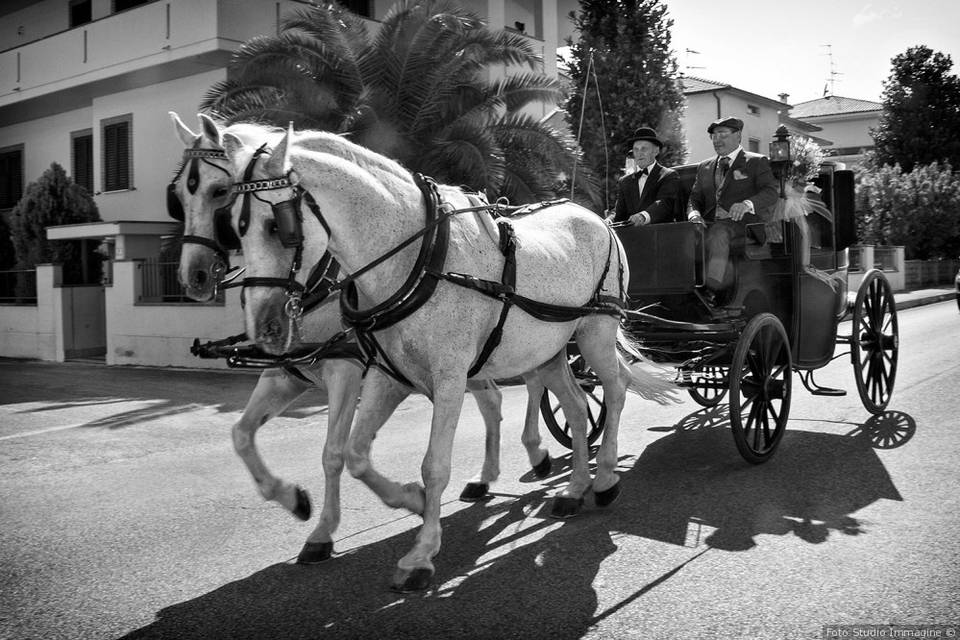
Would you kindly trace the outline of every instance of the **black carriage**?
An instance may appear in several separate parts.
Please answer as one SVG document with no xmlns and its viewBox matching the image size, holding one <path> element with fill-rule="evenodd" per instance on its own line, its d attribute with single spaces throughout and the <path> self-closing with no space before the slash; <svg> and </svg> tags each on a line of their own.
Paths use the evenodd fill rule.
<svg viewBox="0 0 960 640">
<path fill-rule="evenodd" d="M 859 397 L 869 413 L 882 413 L 889 402 L 895 380 L 898 351 L 897 314 L 891 288 L 882 271 L 867 271 L 853 299 L 847 299 L 847 248 L 855 242 L 852 172 L 825 166 L 816 180 L 824 206 L 807 215 L 803 232 L 797 222 L 780 222 L 749 230 L 731 251 L 736 276 L 735 284 L 721 307 L 710 303 L 702 294 L 705 260 L 704 225 L 686 222 L 617 228 L 630 262 L 629 299 L 624 328 L 650 359 L 675 366 L 676 380 L 702 406 L 711 407 L 728 397 L 731 428 L 739 452 L 750 463 L 762 463 L 774 453 L 788 421 L 794 371 L 811 394 L 827 396 L 844 395 L 846 391 L 821 387 L 814 382 L 814 371 L 849 352 Z M 587 396 L 589 412 L 588 441 L 594 442 L 604 427 L 602 388 L 571 345 L 570 363 Z M 540 406 L 548 428 L 562 444 L 570 445 L 569 431 L 553 398 L 546 393 Z M 696 165 L 677 167 L 687 195 L 696 173 Z M 851 335 L 838 335 L 839 324 L 851 319 Z M 850 347 L 837 355 L 837 345 Z"/>
</svg>

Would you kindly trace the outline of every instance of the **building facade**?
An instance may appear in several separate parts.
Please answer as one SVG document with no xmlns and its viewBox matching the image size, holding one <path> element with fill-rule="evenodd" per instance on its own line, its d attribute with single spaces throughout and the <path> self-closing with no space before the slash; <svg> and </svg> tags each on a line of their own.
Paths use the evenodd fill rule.
<svg viewBox="0 0 960 640">
<path fill-rule="evenodd" d="M 167 113 L 174 110 L 191 126 L 202 97 L 213 84 L 225 80 L 230 56 L 253 36 L 278 34 L 280 22 L 288 12 L 310 6 L 297 0 L 7 0 L 0 4 L 0 143 L 0 166 L 4 171 L 0 200 L 0 215 L 8 215 L 24 192 L 54 161 L 94 196 L 103 223 L 50 228 L 49 239 L 84 239 L 101 244 L 110 255 L 113 280 L 100 295 L 108 308 L 117 275 L 131 271 L 124 262 L 158 257 L 162 239 L 177 230 L 165 211 L 165 188 L 177 166 L 182 150 Z M 543 57 L 543 73 L 557 77 L 556 50 L 573 31 L 566 14 L 578 6 L 576 0 L 463 0 L 462 5 L 487 19 L 490 29 L 509 29 L 524 34 Z M 99 317 L 106 326 L 93 330 L 95 346 L 57 347 L 57 360 L 75 353 L 105 352 L 110 364 L 157 364 L 141 357 L 132 328 L 124 328 L 129 339 L 119 344 L 109 323 L 132 316 L 130 312 L 109 308 L 86 316 Z M 30 320 L 14 321 L 15 312 L 0 306 L 0 355 L 31 356 Z M 369 20 L 372 31 L 394 3 L 390 0 L 348 0 L 343 4 Z M 139 297 L 113 296 L 118 303 Z M 142 334 L 158 334 L 159 329 L 144 328 Z"/>
<path fill-rule="evenodd" d="M 790 117 L 820 127 L 823 137 L 832 141 L 823 148 L 828 152 L 831 161 L 843 163 L 849 168 L 854 168 L 859 164 L 865 152 L 874 149 L 874 144 L 870 131 L 878 126 L 882 109 L 881 103 L 871 101 L 829 95 L 822 98 L 793 105 L 789 112 Z"/>
</svg>

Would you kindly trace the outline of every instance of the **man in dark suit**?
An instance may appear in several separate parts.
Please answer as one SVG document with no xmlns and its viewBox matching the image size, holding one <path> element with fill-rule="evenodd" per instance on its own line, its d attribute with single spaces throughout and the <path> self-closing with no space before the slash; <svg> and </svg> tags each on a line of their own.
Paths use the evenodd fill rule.
<svg viewBox="0 0 960 640">
<path fill-rule="evenodd" d="M 767 221 L 779 195 L 778 183 L 772 172 L 768 159 L 760 154 L 745 151 L 741 145 L 743 122 L 739 118 L 729 117 L 712 122 L 707 129 L 717 155 L 699 163 L 689 200 L 690 205 L 689 220 L 707 223 L 705 294 L 710 303 L 717 303 L 717 294 L 733 285 L 733 271 L 729 263 L 730 245 L 733 239 L 746 235 L 747 224 Z"/>
<path fill-rule="evenodd" d="M 618 194 L 613 218 L 614 222 L 630 222 L 635 225 L 674 221 L 679 205 L 679 175 L 673 170 L 662 166 L 656 160 L 664 145 L 653 128 L 642 127 L 636 130 L 631 138 L 627 142 L 631 147 L 636 170 L 620 179 L 618 185 Z"/>
</svg>

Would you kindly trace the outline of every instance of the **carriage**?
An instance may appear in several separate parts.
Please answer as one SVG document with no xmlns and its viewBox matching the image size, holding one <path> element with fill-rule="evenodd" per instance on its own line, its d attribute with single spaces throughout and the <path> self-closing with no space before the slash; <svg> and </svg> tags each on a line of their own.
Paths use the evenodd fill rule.
<svg viewBox="0 0 960 640">
<path fill-rule="evenodd" d="M 864 407 L 872 414 L 883 413 L 890 399 L 896 375 L 898 351 L 897 314 L 890 284 L 880 270 L 867 271 L 852 301 L 847 293 L 847 248 L 855 242 L 852 172 L 825 164 L 815 182 L 824 206 L 808 215 L 802 226 L 786 221 L 763 225 L 764 229 L 749 229 L 731 250 L 736 280 L 722 307 L 711 304 L 700 293 L 704 275 L 704 226 L 698 223 L 682 222 L 617 228 L 630 264 L 629 305 L 623 326 L 647 357 L 675 367 L 676 381 L 700 405 L 712 408 L 728 396 L 731 431 L 740 454 L 750 463 L 761 463 L 771 458 L 784 433 L 789 415 L 794 371 L 810 394 L 841 397 L 846 391 L 817 385 L 813 373 L 838 357 L 850 356 L 857 391 Z M 591 408 L 588 439 L 592 444 L 603 431 L 605 415 L 601 386 L 570 345 L 568 357 Z M 569 446 L 570 432 L 553 398 L 545 392 L 540 409 L 549 430 L 560 443 Z M 678 166 L 683 194 L 688 195 L 696 172 L 696 165 Z M 839 334 L 840 323 L 851 320 L 851 334 Z"/>
</svg>

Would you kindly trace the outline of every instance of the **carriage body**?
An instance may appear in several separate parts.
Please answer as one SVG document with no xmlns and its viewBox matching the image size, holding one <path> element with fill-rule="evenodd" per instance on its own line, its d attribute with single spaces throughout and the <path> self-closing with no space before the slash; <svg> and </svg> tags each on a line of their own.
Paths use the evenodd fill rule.
<svg viewBox="0 0 960 640">
<path fill-rule="evenodd" d="M 705 250 L 703 225 L 686 222 L 622 227 L 616 230 L 627 253 L 631 276 L 628 291 L 631 309 L 648 309 L 648 314 L 629 322 L 627 327 L 656 353 L 658 349 L 680 349 L 686 338 L 699 343 L 700 334 L 723 330 L 731 324 L 735 330 L 760 313 L 769 313 L 778 318 L 788 334 L 794 368 L 811 369 L 822 367 L 834 357 L 838 325 L 847 312 L 847 247 L 853 243 L 853 172 L 827 170 L 818 177 L 824 203 L 834 216 L 832 221 L 811 212 L 806 237 L 791 222 L 782 222 L 778 240 L 759 244 L 752 239 L 760 234 L 748 233 L 730 250 L 736 281 L 721 313 L 705 304 L 697 294 L 704 281 Z M 690 192 L 697 165 L 678 166 L 684 199 Z M 810 269 L 803 262 L 803 242 L 809 243 Z M 687 323 L 695 326 L 678 328 L 673 322 Z"/>
<path fill-rule="evenodd" d="M 898 346 L 896 311 L 890 285 L 879 270 L 867 272 L 852 304 L 847 296 L 848 247 L 855 242 L 853 172 L 826 166 L 816 180 L 827 215 L 811 212 L 801 223 L 786 221 L 765 225 L 764 234 L 748 233 L 730 248 L 735 280 L 722 309 L 710 305 L 701 294 L 706 261 L 703 224 L 683 221 L 616 228 L 630 265 L 629 305 L 623 325 L 648 358 L 676 368 L 676 380 L 701 406 L 713 407 L 727 397 L 731 427 L 738 450 L 748 462 L 763 463 L 774 453 L 788 421 L 793 372 L 813 395 L 844 396 L 846 391 L 821 387 L 813 379 L 813 372 L 849 352 L 859 397 L 867 411 L 881 414 L 889 401 L 895 377 Z M 570 361 L 592 408 L 590 437 L 595 440 L 603 429 L 602 390 L 572 349 Z M 678 166 L 684 207 L 695 176 L 696 165 Z M 545 399 L 543 413 L 549 428 L 562 443 L 563 430 Z M 840 323 L 852 319 L 850 335 L 839 335 Z M 767 237 L 761 245 L 753 237 Z"/>
</svg>

